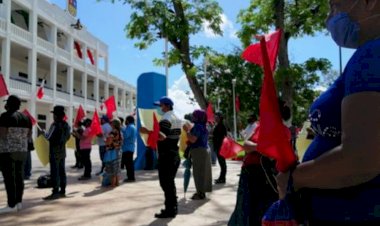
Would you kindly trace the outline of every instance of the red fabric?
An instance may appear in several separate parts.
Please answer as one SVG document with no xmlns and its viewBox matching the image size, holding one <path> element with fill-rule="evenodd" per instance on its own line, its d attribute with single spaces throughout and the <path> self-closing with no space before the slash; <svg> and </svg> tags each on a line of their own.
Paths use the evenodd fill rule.
<svg viewBox="0 0 380 226">
<path fill-rule="evenodd" d="M 37 123 L 37 121 L 30 113 L 26 108 L 22 113 L 27 116 L 30 120 L 33 126 Z"/>
<path fill-rule="evenodd" d="M 95 63 L 92 53 L 88 48 L 87 50 L 87 54 L 89 58 L 92 65 L 95 65 Z"/>
<path fill-rule="evenodd" d="M 105 103 L 103 103 L 107 110 L 107 113 L 106 113 L 109 119 L 112 119 L 113 117 L 113 112 L 117 111 L 116 110 L 116 105 L 115 98 L 116 97 L 112 96 L 110 97 L 106 100 L 103 102 Z"/>
<path fill-rule="evenodd" d="M 67 123 L 68 118 L 66 114 L 63 119 L 63 121 L 66 121 Z"/>
<path fill-rule="evenodd" d="M 44 86 L 45 80 L 43 80 L 40 85 L 37 91 L 36 95 L 38 99 L 42 99 L 44 95 Z"/>
<path fill-rule="evenodd" d="M 74 125 L 77 127 L 79 127 L 79 124 L 84 117 L 85 117 L 85 113 L 81 105 L 80 105 L 77 112 L 76 118 L 74 122 Z"/>
<path fill-rule="evenodd" d="M 235 101 L 235 106 L 236 112 L 239 112 L 240 110 L 240 101 L 239 96 L 236 96 Z"/>
<path fill-rule="evenodd" d="M 265 36 L 266 44 L 271 70 L 274 71 L 279 48 L 280 39 L 281 39 L 282 32 L 280 29 L 270 34 L 266 35 Z M 262 55 L 262 50 L 260 46 L 260 43 L 256 43 L 251 45 L 245 49 L 242 55 L 242 58 L 250 62 L 258 65 L 262 67 L 264 67 L 264 63 Z"/>
<path fill-rule="evenodd" d="M 213 108 L 211 103 L 208 103 L 208 106 L 206 111 L 208 123 L 209 122 L 213 124 L 215 123 L 215 118 Z"/>
<path fill-rule="evenodd" d="M 158 121 L 155 113 L 153 113 L 153 131 L 149 133 L 148 139 L 147 142 L 147 146 L 155 150 L 157 149 L 157 143 L 159 139 L 159 134 L 160 130 L 159 127 L 159 123 Z"/>
<path fill-rule="evenodd" d="M 6 83 L 5 82 L 4 78 L 2 74 L 0 74 L 0 97 L 6 96 L 9 95 L 9 94 Z"/>
<path fill-rule="evenodd" d="M 224 157 L 225 159 L 229 159 L 235 157 L 239 152 L 243 150 L 243 146 L 239 144 L 234 140 L 230 137 L 225 137 L 223 141 L 222 145 L 220 149 L 220 155 Z"/>
<path fill-rule="evenodd" d="M 75 41 L 74 40 L 74 45 L 78 55 L 78 57 L 82 59 L 83 56 L 82 53 L 81 47 L 79 43 Z"/>
<path fill-rule="evenodd" d="M 102 133 L 101 123 L 100 122 L 97 111 L 95 109 L 95 113 L 94 113 L 90 128 L 90 136 L 95 136 Z"/>
<path fill-rule="evenodd" d="M 103 111 L 104 106 L 103 102 L 100 106 L 100 110 Z"/>
<path fill-rule="evenodd" d="M 260 127 L 258 137 L 258 144 L 257 148 L 259 152 L 268 157 L 276 160 L 276 167 L 278 171 L 285 172 L 296 163 L 297 159 L 292 148 L 285 128 L 287 129 L 283 124 L 281 115 L 280 113 L 273 75 L 267 51 L 267 45 L 265 39 L 261 38 L 260 42 L 261 46 L 261 50 L 264 67 L 264 77 L 260 100 Z"/>
</svg>

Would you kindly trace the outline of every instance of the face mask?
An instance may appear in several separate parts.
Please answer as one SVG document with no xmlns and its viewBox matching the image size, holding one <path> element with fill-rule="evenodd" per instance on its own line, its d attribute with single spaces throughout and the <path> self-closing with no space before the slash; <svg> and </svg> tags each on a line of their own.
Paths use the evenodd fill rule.
<svg viewBox="0 0 380 226">
<path fill-rule="evenodd" d="M 157 113 L 162 116 L 163 114 L 164 116 L 164 113 L 161 108 L 157 108 Z"/>
<path fill-rule="evenodd" d="M 327 28 L 336 44 L 341 47 L 349 48 L 353 48 L 354 49 L 358 48 L 360 44 L 359 41 L 359 34 L 360 28 L 358 23 L 351 20 L 347 13 L 338 13 L 338 14 L 328 19 L 327 24 Z"/>
</svg>

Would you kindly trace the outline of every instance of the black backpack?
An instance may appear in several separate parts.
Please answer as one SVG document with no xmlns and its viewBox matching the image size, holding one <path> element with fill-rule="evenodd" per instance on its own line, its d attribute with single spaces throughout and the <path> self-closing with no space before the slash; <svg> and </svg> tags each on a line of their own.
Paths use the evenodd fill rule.
<svg viewBox="0 0 380 226">
<path fill-rule="evenodd" d="M 37 183 L 38 188 L 48 188 L 52 187 L 52 183 L 50 175 L 42 175 L 38 178 Z"/>
</svg>

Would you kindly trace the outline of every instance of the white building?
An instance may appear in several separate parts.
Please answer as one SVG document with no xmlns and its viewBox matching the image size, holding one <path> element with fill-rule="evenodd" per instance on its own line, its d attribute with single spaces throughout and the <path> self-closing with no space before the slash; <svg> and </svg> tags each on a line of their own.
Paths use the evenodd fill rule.
<svg viewBox="0 0 380 226">
<path fill-rule="evenodd" d="M 1 71 L 9 88 L 10 93 L 18 95 L 23 101 L 21 109 L 27 108 L 38 120 L 41 127 L 46 128 L 53 120 L 50 112 L 55 104 L 65 106 L 69 122 L 73 122 L 79 105 L 82 105 L 90 117 L 94 111 L 100 107 L 102 101 L 110 96 L 114 95 L 118 106 L 118 115 L 124 117 L 133 111 L 135 104 L 135 88 L 129 84 L 108 73 L 108 46 L 88 32 L 85 28 L 81 29 L 75 26 L 77 20 L 68 13 L 57 6 L 44 0 L 3 0 L 0 4 L 0 43 Z M 38 86 L 45 79 L 45 95 L 41 100 L 36 97 Z M 2 112 L 4 104 L 2 100 L 0 106 Z"/>
</svg>

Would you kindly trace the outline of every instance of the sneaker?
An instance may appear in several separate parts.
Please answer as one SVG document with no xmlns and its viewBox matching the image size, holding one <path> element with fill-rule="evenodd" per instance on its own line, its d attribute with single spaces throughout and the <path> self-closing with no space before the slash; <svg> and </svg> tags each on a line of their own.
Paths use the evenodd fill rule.
<svg viewBox="0 0 380 226">
<path fill-rule="evenodd" d="M 22 207 L 22 203 L 17 203 L 16 205 L 17 211 L 21 211 Z"/>
<path fill-rule="evenodd" d="M 86 180 L 90 180 L 91 178 L 91 176 L 82 176 L 78 178 L 79 181 Z"/>
<path fill-rule="evenodd" d="M 0 214 L 12 213 L 17 212 L 17 208 L 16 206 L 12 208 L 12 207 L 7 206 L 5 207 L 0 209 Z"/>
<path fill-rule="evenodd" d="M 202 200 L 206 198 L 205 193 L 201 192 L 198 192 L 194 194 L 191 198 L 193 200 Z"/>
<path fill-rule="evenodd" d="M 162 211 L 160 213 L 156 213 L 154 216 L 156 217 L 154 218 L 175 218 L 177 214 L 175 211 L 160 210 Z"/>
<path fill-rule="evenodd" d="M 47 200 L 46 201 L 59 199 L 61 197 L 60 194 L 56 193 L 54 193 L 50 195 L 43 198 L 43 200 Z"/>
</svg>

